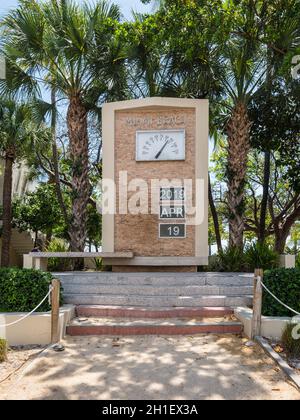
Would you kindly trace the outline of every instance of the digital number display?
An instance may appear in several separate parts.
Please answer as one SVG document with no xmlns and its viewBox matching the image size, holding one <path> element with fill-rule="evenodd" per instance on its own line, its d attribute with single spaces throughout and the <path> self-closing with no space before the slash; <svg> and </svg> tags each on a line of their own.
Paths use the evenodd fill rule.
<svg viewBox="0 0 300 420">
<path fill-rule="evenodd" d="M 160 224 L 159 227 L 159 237 L 162 238 L 185 238 L 186 236 L 186 225 L 184 224 Z"/>
<path fill-rule="evenodd" d="M 184 187 L 171 187 L 169 188 L 161 188 L 160 191 L 160 200 L 163 201 L 184 201 L 185 197 L 185 192 Z"/>
<path fill-rule="evenodd" d="M 184 219 L 185 217 L 185 206 L 183 205 L 173 205 L 169 206 L 161 205 L 160 208 L 160 219 Z"/>
</svg>

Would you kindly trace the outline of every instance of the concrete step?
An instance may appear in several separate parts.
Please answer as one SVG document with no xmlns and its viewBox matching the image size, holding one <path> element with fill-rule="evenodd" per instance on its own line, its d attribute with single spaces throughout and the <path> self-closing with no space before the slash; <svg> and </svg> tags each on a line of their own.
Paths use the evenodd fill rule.
<svg viewBox="0 0 300 420">
<path fill-rule="evenodd" d="M 221 295 L 186 296 L 150 296 L 128 295 L 116 295 L 76 294 L 72 294 L 64 293 L 64 297 L 65 303 L 77 305 L 102 305 L 125 306 L 138 306 L 155 308 L 156 307 L 227 307 L 250 306 L 252 303 L 252 296 L 225 296 Z"/>
<path fill-rule="evenodd" d="M 93 285 L 87 284 L 73 284 L 69 283 L 63 285 L 65 294 L 84 294 L 107 295 L 120 295 L 153 296 L 204 296 L 218 295 L 233 296 L 244 296 L 250 295 L 253 291 L 253 286 L 204 286 L 193 285 L 181 286 L 172 286 L 132 285 L 101 285 L 97 284 Z"/>
<path fill-rule="evenodd" d="M 242 324 L 237 321 L 227 321 L 223 318 L 215 319 L 209 319 L 205 318 L 201 319 L 185 320 L 176 318 L 171 320 L 161 319 L 149 320 L 141 319 L 137 320 L 122 318 L 123 319 L 109 318 L 93 318 L 84 319 L 76 318 L 67 328 L 67 334 L 73 336 L 100 335 L 113 335 L 117 336 L 134 335 L 189 335 L 215 333 L 216 334 L 241 334 L 243 329 Z"/>
<path fill-rule="evenodd" d="M 234 311 L 230 308 L 222 307 L 184 308 L 165 308 L 163 307 L 154 309 L 150 308 L 132 307 L 112 306 L 90 305 L 80 305 L 76 307 L 76 313 L 78 317 L 101 317 L 120 318 L 157 319 L 161 318 L 165 319 L 174 318 L 212 318 L 223 317 L 233 315 Z"/>
<path fill-rule="evenodd" d="M 117 285 L 122 285 L 141 286 L 145 285 L 154 286 L 209 286 L 253 286 L 253 275 L 244 273 L 120 273 L 98 272 L 72 272 L 70 273 L 53 273 L 55 277 L 60 279 L 63 285 L 66 286 L 70 284 L 75 285 L 108 285 L 112 286 Z"/>
</svg>

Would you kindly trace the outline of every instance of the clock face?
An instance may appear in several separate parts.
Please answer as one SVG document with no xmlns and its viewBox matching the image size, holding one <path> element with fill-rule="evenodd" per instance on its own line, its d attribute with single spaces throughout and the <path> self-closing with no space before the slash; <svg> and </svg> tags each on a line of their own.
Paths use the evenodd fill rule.
<svg viewBox="0 0 300 420">
<path fill-rule="evenodd" d="M 185 130 L 164 130 L 160 131 L 138 131 L 136 137 L 136 161 L 170 161 L 185 160 Z"/>
</svg>

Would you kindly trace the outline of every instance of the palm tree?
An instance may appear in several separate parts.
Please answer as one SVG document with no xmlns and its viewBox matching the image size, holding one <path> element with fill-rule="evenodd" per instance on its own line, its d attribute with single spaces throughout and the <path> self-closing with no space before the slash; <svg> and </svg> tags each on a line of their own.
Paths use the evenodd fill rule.
<svg viewBox="0 0 300 420">
<path fill-rule="evenodd" d="M 250 147 L 250 134 L 251 124 L 248 114 L 248 106 L 253 94 L 264 80 L 266 69 L 264 53 L 261 48 L 261 44 L 257 42 L 257 33 L 259 29 L 253 24 L 254 18 L 253 11 L 250 7 L 237 14 L 240 20 L 238 24 L 230 13 L 230 5 L 226 5 L 226 13 L 224 13 L 225 4 L 214 4 L 214 14 L 210 10 L 210 2 L 203 2 L 197 12 L 193 5 L 187 13 L 187 17 L 181 25 L 185 28 L 184 35 L 184 43 L 173 34 L 175 39 L 172 53 L 174 71 L 177 72 L 177 79 L 182 81 L 182 90 L 185 95 L 196 98 L 209 98 L 211 103 L 211 134 L 221 131 L 225 131 L 227 138 L 227 204 L 228 210 L 230 246 L 243 249 L 244 218 L 244 205 L 245 185 L 248 155 Z M 253 29 L 250 37 L 244 37 L 239 33 L 231 33 L 238 26 L 241 32 L 246 31 L 252 25 Z M 191 12 L 195 21 L 191 24 Z M 210 195 L 211 208 L 214 202 Z M 188 53 L 181 49 L 186 49 L 188 44 Z"/>
<path fill-rule="evenodd" d="M 209 1 L 193 2 L 182 6 L 181 2 L 165 0 L 162 5 L 159 17 L 160 21 L 166 16 L 163 26 L 165 44 L 173 57 L 172 67 L 176 76 L 172 79 L 181 82 L 182 91 L 186 96 L 210 98 L 213 111 L 217 108 L 222 110 L 218 123 L 223 120 L 223 130 L 227 136 L 227 169 L 226 178 L 228 191 L 227 198 L 230 238 L 230 246 L 243 248 L 244 218 L 244 201 L 247 165 L 250 142 L 251 122 L 248 113 L 249 103 L 259 88 L 263 85 L 269 84 L 270 79 L 274 74 L 269 70 L 274 68 L 275 56 L 278 68 L 295 42 L 299 33 L 299 24 L 293 13 L 300 3 L 294 0 L 285 1 L 281 0 L 253 0 L 213 2 Z"/>
<path fill-rule="evenodd" d="M 13 166 L 17 160 L 21 161 L 29 154 L 32 149 L 31 145 L 33 140 L 32 133 L 38 136 L 38 129 L 31 123 L 31 117 L 30 106 L 22 104 L 18 104 L 11 100 L 1 101 L 0 108 L 0 133 L 1 139 L 0 152 L 4 162 L 3 196 L 2 233 L 1 266 L 5 267 L 9 266 L 10 260 L 10 250 L 12 226 L 12 194 Z"/>
<path fill-rule="evenodd" d="M 15 89 L 26 86 L 35 87 L 37 82 L 41 82 L 59 97 L 68 99 L 67 122 L 70 146 L 70 156 L 72 160 L 72 212 L 69 232 L 71 249 L 75 251 L 83 251 L 85 246 L 87 214 L 87 206 L 90 195 L 89 166 L 88 113 L 100 100 L 104 100 L 117 87 L 122 90 L 120 75 L 123 71 L 123 54 L 121 42 L 116 36 L 120 15 L 119 8 L 102 0 L 91 6 L 86 3 L 78 5 L 71 0 L 50 0 L 40 3 L 21 0 L 19 8 L 8 15 L 4 20 L 4 49 L 9 66 L 17 73 L 23 74 L 22 78 L 11 77 L 9 80 Z"/>
<path fill-rule="evenodd" d="M 128 25 L 128 41 L 127 45 L 128 67 L 128 84 L 131 97 L 137 98 L 144 97 L 152 97 L 161 95 L 163 86 L 167 79 L 168 74 L 167 69 L 167 63 L 163 56 L 161 48 L 157 40 L 159 33 L 159 29 L 152 25 L 152 19 L 147 16 L 137 13 L 133 13 L 134 21 Z"/>
<path fill-rule="evenodd" d="M 264 74 L 263 63 L 256 55 L 255 47 L 247 40 L 236 38 L 229 43 L 225 49 L 226 69 L 225 76 L 222 81 L 227 99 L 227 105 L 229 112 L 228 120 L 225 127 L 228 142 L 227 151 L 228 155 L 227 160 L 227 202 L 229 213 L 229 228 L 230 246 L 242 249 L 243 245 L 244 223 L 244 201 L 248 156 L 250 148 L 250 136 L 251 122 L 248 113 L 248 104 L 256 87 L 262 80 Z"/>
<path fill-rule="evenodd" d="M 224 65 L 221 81 L 227 100 L 229 115 L 225 129 L 228 139 L 228 158 L 227 171 L 229 223 L 230 245 L 234 247 L 243 248 L 243 235 L 245 228 L 244 202 L 248 155 L 250 148 L 250 141 L 251 123 L 249 115 L 249 105 L 259 89 L 264 89 L 266 93 L 266 100 L 271 95 L 272 87 L 272 82 L 276 77 L 286 57 L 296 45 L 295 41 L 299 35 L 299 22 L 295 15 L 297 7 L 299 11 L 299 2 L 292 0 L 287 1 L 277 0 L 273 2 L 243 0 L 240 4 L 239 18 L 234 22 L 234 26 L 230 33 L 230 37 L 222 47 L 221 59 Z M 261 229 L 264 230 L 264 221 L 266 216 L 268 188 L 265 188 L 261 212 Z M 265 169 L 265 178 L 267 184 L 269 175 L 268 170 L 270 164 L 268 156 L 266 156 Z"/>
</svg>

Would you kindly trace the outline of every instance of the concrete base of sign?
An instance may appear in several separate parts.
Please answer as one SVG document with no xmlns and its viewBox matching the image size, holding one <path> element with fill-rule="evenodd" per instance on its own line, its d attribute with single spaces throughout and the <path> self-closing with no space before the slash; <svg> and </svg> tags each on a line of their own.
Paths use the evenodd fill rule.
<svg viewBox="0 0 300 420">
<path fill-rule="evenodd" d="M 108 258 L 112 260 L 117 259 L 117 261 L 130 261 L 131 258 L 133 258 L 133 253 L 131 252 L 106 253 L 102 252 L 38 252 L 32 253 L 23 255 L 23 268 L 28 269 L 34 269 L 38 270 L 47 271 L 48 267 L 48 258 L 71 259 L 75 259 L 80 258 L 84 259 L 85 264 L 87 260 L 94 260 L 94 263 L 96 258 Z M 90 267 L 95 268 L 95 263 Z"/>
<path fill-rule="evenodd" d="M 0 327 L 0 337 L 6 339 L 9 346 L 30 345 L 47 345 L 51 343 L 51 312 L 42 312 L 40 313 L 35 313 L 24 320 L 14 325 L 6 327 Z M 59 335 L 61 340 L 65 337 L 66 327 L 75 316 L 75 305 L 65 305 L 60 309 L 59 322 Z M 0 313 L 0 325 L 5 325 L 14 322 L 23 317 L 26 313 Z"/>
<path fill-rule="evenodd" d="M 196 257 L 136 257 L 127 260 L 123 259 L 115 259 L 105 258 L 103 261 L 104 265 L 108 266 L 112 266 L 114 272 L 197 272 L 197 267 L 199 266 L 208 265 L 208 258 Z"/>
<path fill-rule="evenodd" d="M 181 266 L 183 267 L 175 266 L 164 266 L 166 267 L 158 266 L 146 266 L 148 267 L 142 266 L 112 266 L 112 271 L 116 273 L 145 273 L 145 271 L 151 273 L 161 273 L 159 272 L 168 273 L 195 273 L 199 270 L 197 266 Z"/>
</svg>

